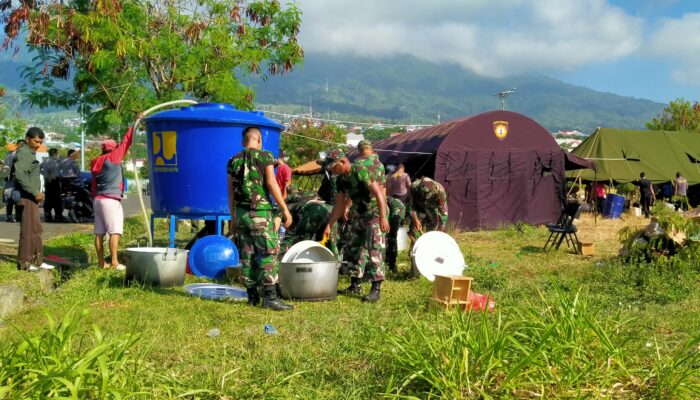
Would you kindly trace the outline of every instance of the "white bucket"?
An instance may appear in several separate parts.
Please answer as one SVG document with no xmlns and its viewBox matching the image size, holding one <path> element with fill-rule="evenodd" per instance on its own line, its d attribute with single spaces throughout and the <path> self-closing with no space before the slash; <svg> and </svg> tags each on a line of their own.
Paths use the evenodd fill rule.
<svg viewBox="0 0 700 400">
<path fill-rule="evenodd" d="M 404 227 L 399 227 L 397 234 L 397 251 L 401 251 L 406 250 L 409 248 L 408 237 L 407 232 L 408 234 L 408 228 Z"/>
<path fill-rule="evenodd" d="M 633 207 L 633 213 L 635 217 L 640 217 L 642 215 L 642 211 L 641 208 L 637 207 Z"/>
</svg>

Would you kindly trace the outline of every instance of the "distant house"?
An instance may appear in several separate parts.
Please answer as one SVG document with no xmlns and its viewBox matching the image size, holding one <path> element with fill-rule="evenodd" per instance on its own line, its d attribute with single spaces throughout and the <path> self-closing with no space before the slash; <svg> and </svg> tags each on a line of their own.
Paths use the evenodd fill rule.
<svg viewBox="0 0 700 400">
<path fill-rule="evenodd" d="M 46 132 L 45 133 L 45 140 L 51 142 L 60 142 L 64 139 L 65 135 L 62 134 L 57 132 L 48 131 Z"/>
<path fill-rule="evenodd" d="M 365 139 L 363 134 L 348 133 L 347 136 L 346 140 L 346 144 L 349 146 L 355 147 L 358 145 L 360 141 Z"/>
<path fill-rule="evenodd" d="M 125 162 L 124 164 L 124 168 L 128 171 L 134 171 L 134 163 L 130 162 Z M 136 168 L 138 169 L 142 168 L 144 165 L 144 159 L 137 159 L 135 160 Z"/>
</svg>

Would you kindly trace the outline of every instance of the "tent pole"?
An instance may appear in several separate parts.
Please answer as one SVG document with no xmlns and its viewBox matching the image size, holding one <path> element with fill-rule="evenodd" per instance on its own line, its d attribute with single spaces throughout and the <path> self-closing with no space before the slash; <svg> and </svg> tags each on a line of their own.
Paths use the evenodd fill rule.
<svg viewBox="0 0 700 400">
<path fill-rule="evenodd" d="M 598 215 L 597 206 L 597 197 L 596 197 L 596 201 L 594 204 L 594 226 L 597 226 L 597 213 Z M 597 168 L 594 172 L 594 185 L 598 186 L 597 185 Z M 595 196 L 597 196 L 598 195 L 594 193 Z"/>
</svg>

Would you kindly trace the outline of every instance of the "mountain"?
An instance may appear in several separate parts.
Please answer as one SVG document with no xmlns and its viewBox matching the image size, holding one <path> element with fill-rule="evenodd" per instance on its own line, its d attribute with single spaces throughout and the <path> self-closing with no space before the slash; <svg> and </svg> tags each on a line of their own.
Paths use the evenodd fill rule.
<svg viewBox="0 0 700 400">
<path fill-rule="evenodd" d="M 256 103 L 261 108 L 293 113 L 308 112 L 310 104 L 316 116 L 373 122 L 412 124 L 435 124 L 439 118 L 444 121 L 500 108 L 502 104 L 494 94 L 514 87 L 518 88 L 506 100 L 506 109 L 524 114 L 534 119 L 551 131 L 574 130 L 589 133 L 601 126 L 619 128 L 644 128 L 646 122 L 660 113 L 664 105 L 651 101 L 598 92 L 587 88 L 571 85 L 543 75 L 533 75 L 496 79 L 479 76 L 453 64 L 427 62 L 412 57 L 366 58 L 313 53 L 306 55 L 304 63 L 298 67 L 291 74 L 247 81 L 257 87 Z M 18 69 L 29 61 L 27 55 L 12 59 L 6 53 L 0 56 L 0 83 L 10 89 L 18 90 L 22 83 Z M 31 114 L 38 110 L 24 108 L 21 112 Z"/>
<path fill-rule="evenodd" d="M 310 101 L 314 111 L 325 117 L 337 114 L 373 117 L 383 122 L 427 124 L 435 124 L 439 112 L 443 121 L 501 108 L 501 102 L 494 94 L 514 87 L 518 88 L 506 100 L 506 109 L 524 114 L 534 119 L 551 131 L 566 130 L 578 130 L 589 134 L 599 126 L 643 129 L 646 122 L 660 113 L 664 105 L 652 101 L 599 92 L 540 75 L 534 75 L 497 79 L 481 77 L 452 64 L 435 64 L 407 56 L 378 59 L 320 54 L 307 54 L 304 63 L 288 75 L 272 77 L 264 81 L 256 81 L 256 103 L 288 106 L 292 109 L 309 108 Z"/>
</svg>

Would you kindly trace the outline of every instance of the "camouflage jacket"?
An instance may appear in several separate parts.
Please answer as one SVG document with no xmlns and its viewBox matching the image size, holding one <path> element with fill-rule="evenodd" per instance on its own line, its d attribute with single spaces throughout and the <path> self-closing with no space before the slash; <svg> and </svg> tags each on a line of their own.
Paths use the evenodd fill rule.
<svg viewBox="0 0 700 400">
<path fill-rule="evenodd" d="M 423 177 L 414 181 L 411 185 L 410 190 L 409 210 L 427 214 L 432 213 L 439 215 L 447 215 L 447 198 L 445 190 L 441 184 L 427 177 Z"/>
<path fill-rule="evenodd" d="M 347 195 L 352 201 L 353 207 L 359 215 L 366 216 L 379 216 L 379 211 L 376 199 L 372 194 L 370 190 L 371 183 L 376 181 L 373 173 L 366 163 L 360 162 L 352 163 L 351 172 L 347 175 L 339 175 L 337 179 L 337 188 L 339 193 L 341 192 Z"/>
<path fill-rule="evenodd" d="M 274 165 L 274 156 L 269 152 L 264 150 L 250 149 L 245 149 L 228 160 L 227 171 L 233 185 L 234 204 L 236 208 L 246 208 L 252 210 L 273 210 L 273 206 L 270 200 L 270 193 L 265 181 L 264 169 L 269 165 Z"/>
<path fill-rule="evenodd" d="M 392 197 L 387 197 L 386 200 L 389 211 L 389 219 L 392 220 L 403 221 L 406 211 L 406 207 L 399 199 Z"/>
<path fill-rule="evenodd" d="M 371 172 L 374 181 L 378 182 L 380 185 L 385 186 L 386 182 L 385 170 L 384 165 L 380 162 L 379 157 L 375 154 L 370 154 L 370 155 L 358 157 L 355 161 L 355 163 L 359 163 L 367 167 Z"/>
</svg>

